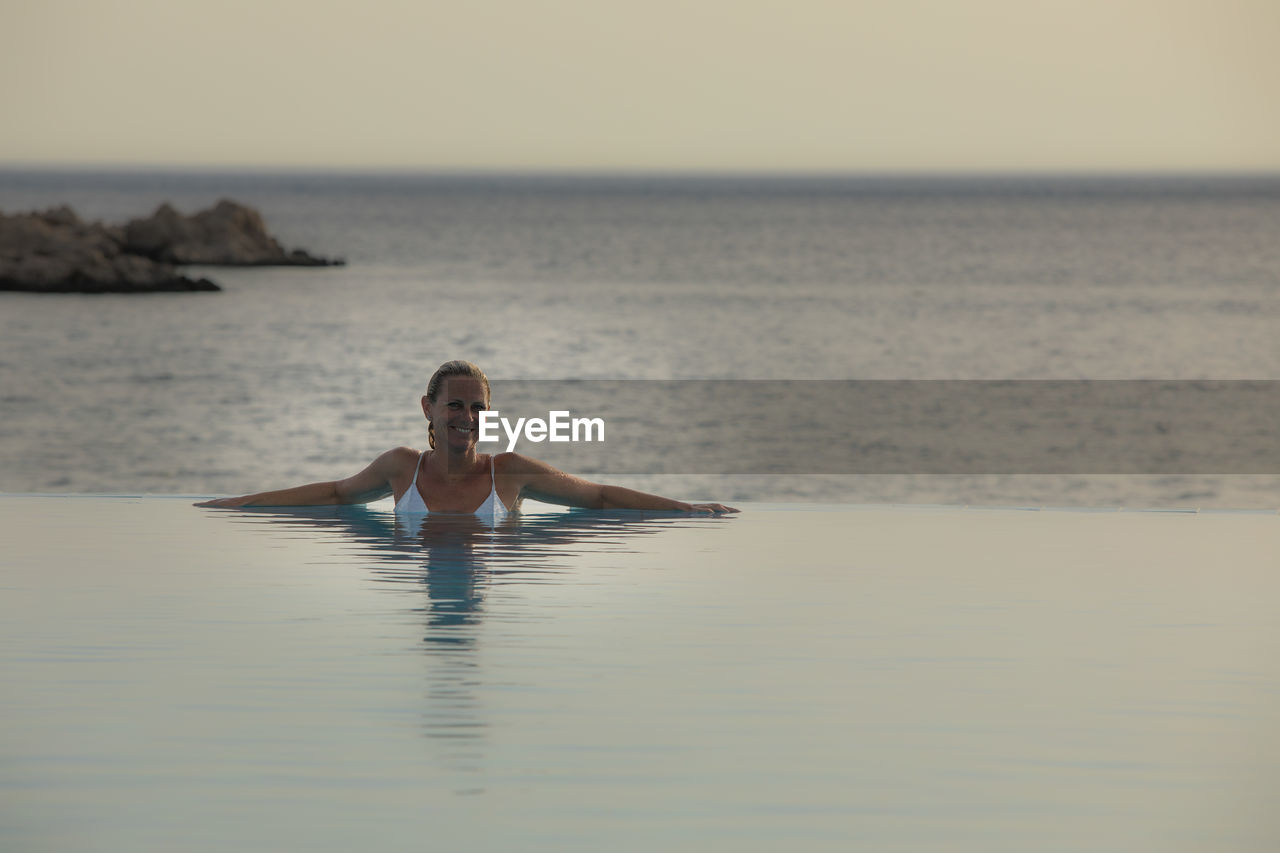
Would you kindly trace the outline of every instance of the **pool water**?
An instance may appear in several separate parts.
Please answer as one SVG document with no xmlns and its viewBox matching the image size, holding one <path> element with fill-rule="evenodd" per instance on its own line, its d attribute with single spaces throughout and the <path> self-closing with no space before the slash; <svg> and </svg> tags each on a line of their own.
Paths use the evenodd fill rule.
<svg viewBox="0 0 1280 853">
<path fill-rule="evenodd" d="M 369 508 L 257 511 L 202 510 L 179 498 L 3 496 L 0 500 L 0 804 L 0 848 L 8 850 L 418 850 L 463 846 L 480 850 L 1269 850 L 1280 844 L 1274 794 L 1280 787 L 1280 520 L 1276 513 L 1179 513 L 750 504 L 732 518 L 536 510 L 496 529 L 447 516 L 397 527 L 387 502 Z"/>
</svg>

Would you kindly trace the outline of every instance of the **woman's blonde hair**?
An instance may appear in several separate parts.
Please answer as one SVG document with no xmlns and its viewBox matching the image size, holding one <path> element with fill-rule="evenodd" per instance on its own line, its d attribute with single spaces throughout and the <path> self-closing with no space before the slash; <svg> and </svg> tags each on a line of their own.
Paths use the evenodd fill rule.
<svg viewBox="0 0 1280 853">
<path fill-rule="evenodd" d="M 441 365 L 432 376 L 427 385 L 426 395 L 429 401 L 434 403 L 437 399 L 443 380 L 451 376 L 466 376 L 477 379 L 483 386 L 486 404 L 489 402 L 490 390 L 488 379 L 482 370 L 476 364 L 463 360 L 452 360 Z M 429 444 L 431 448 L 435 448 L 434 425 L 429 422 Z"/>
</svg>

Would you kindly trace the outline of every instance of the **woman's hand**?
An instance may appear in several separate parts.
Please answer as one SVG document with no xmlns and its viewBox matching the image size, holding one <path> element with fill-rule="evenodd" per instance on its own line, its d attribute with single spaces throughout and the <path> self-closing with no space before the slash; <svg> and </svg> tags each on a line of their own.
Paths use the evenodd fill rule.
<svg viewBox="0 0 1280 853">
<path fill-rule="evenodd" d="M 214 499 L 194 504 L 201 507 L 225 508 L 287 506 L 310 506 L 367 503 L 392 494 L 391 479 L 404 468 L 418 460 L 417 451 L 403 447 L 391 450 L 381 455 L 360 472 L 343 480 L 317 482 L 295 487 L 235 497 Z"/>
<path fill-rule="evenodd" d="M 252 496 L 234 497 L 214 499 L 206 501 L 195 503 L 194 506 L 201 507 L 231 508 L 242 507 L 248 505 Z"/>
<path fill-rule="evenodd" d="M 712 514 L 735 513 L 740 511 L 736 508 L 731 507 L 718 503 L 700 503 L 696 504 L 686 504 L 685 512 L 704 514 Z"/>
</svg>

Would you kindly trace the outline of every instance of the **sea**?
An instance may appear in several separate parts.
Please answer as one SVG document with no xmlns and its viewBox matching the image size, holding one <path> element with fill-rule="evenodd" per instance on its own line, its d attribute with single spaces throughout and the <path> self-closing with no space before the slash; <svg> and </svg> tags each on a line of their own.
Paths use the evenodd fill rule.
<svg viewBox="0 0 1280 853">
<path fill-rule="evenodd" d="M 0 493 L 226 495 L 347 476 L 391 446 L 426 446 L 420 399 L 432 370 L 447 359 L 468 358 L 497 380 L 1280 380 L 1280 176 L 555 175 L 47 169 L 0 170 L 0 209 L 7 214 L 68 204 L 83 218 L 119 224 L 168 204 L 191 214 L 227 198 L 255 207 L 282 244 L 347 261 L 328 268 L 190 268 L 223 286 L 220 294 L 44 295 L 0 292 Z M 1137 474 L 1095 470 L 1066 474 L 1009 473 L 849 472 L 674 473 L 646 468 L 656 449 L 698 439 L 688 420 L 661 411 L 648 423 L 644 450 L 617 480 L 624 485 L 700 500 L 993 506 L 1277 508 L 1280 480 L 1275 472 Z M 797 428 L 786 441 L 823 445 Z"/>
<path fill-rule="evenodd" d="M 1266 401 L 1280 379 L 1280 177 L 559 176 L 8 170 L 0 173 L 0 209 L 11 212 L 69 204 L 84 218 L 119 223 L 168 203 L 189 214 L 227 198 L 255 207 L 285 246 L 347 259 L 332 268 L 191 269 L 223 286 L 218 293 L 89 296 L 0 293 L 0 850 L 31 851 L 413 850 L 457 847 L 485 851 L 1272 851 L 1280 848 L 1279 642 L 1280 486 Z M 627 440 L 562 447 L 565 470 L 680 498 L 729 502 L 742 511 L 717 515 L 564 510 L 532 502 L 497 526 L 463 513 L 397 518 L 387 499 L 368 506 L 213 509 L 195 500 L 348 475 L 389 447 L 427 443 L 420 399 L 432 370 L 455 357 L 477 361 L 494 380 L 494 405 L 560 405 L 572 394 L 618 402 Z M 1136 418 L 1126 432 L 1095 405 L 1137 386 L 1174 405 L 1194 393 L 1236 404 L 1190 413 L 1225 448 L 1250 438 L 1249 464 L 1183 464 L 1185 421 Z M 985 465 L 1043 426 L 1062 425 L 1060 447 L 1019 466 Z M 1075 468 L 1048 470 L 1084 440 L 1112 438 L 1109 455 L 1078 453 Z"/>
</svg>

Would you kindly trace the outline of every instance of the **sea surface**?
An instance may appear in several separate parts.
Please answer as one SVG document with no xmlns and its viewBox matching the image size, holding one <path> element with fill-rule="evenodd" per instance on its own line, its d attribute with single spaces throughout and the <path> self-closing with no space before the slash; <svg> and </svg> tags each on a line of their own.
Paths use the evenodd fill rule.
<svg viewBox="0 0 1280 853">
<path fill-rule="evenodd" d="M 286 247 L 346 257 L 347 266 L 322 269 L 192 269 L 221 283 L 224 293 L 99 296 L 0 294 L 0 493 L 230 494 L 351 474 L 389 446 L 426 444 L 418 399 L 431 372 L 444 360 L 466 357 L 499 379 L 981 379 L 1280 379 L 1280 177 L 852 177 L 526 176 L 0 170 L 0 209 L 8 213 L 68 204 L 87 218 L 121 223 L 168 202 L 189 214 L 227 197 L 256 207 Z M 1272 471 L 1249 475 L 873 475 L 657 475 L 638 462 L 620 482 L 693 499 L 973 505 L 1277 507 L 1280 479 Z M 652 422 L 652 445 L 692 440 L 686 423 L 663 416 Z"/>
<path fill-rule="evenodd" d="M 41 850 L 783 850 L 1277 850 L 1274 792 L 1280 785 L 1280 624 L 1276 616 L 1280 478 L 1274 472 L 1149 475 L 1090 469 L 1061 474 L 927 473 L 938 448 L 913 436 L 962 431 L 1002 450 L 1005 435 L 966 391 L 972 380 L 1157 380 L 1213 389 L 1215 380 L 1280 380 L 1280 178 L 693 178 L 50 172 L 0 172 L 0 210 L 71 204 L 84 216 L 118 223 L 169 202 L 191 213 L 226 196 L 257 207 L 284 244 L 349 260 L 331 269 L 202 269 L 224 292 L 93 297 L 0 293 L 0 850 Z M 618 482 L 684 498 L 737 502 L 739 515 L 567 512 L 535 504 L 493 529 L 465 515 L 397 521 L 387 499 L 364 507 L 212 510 L 191 499 L 348 475 L 389 446 L 426 444 L 419 397 L 437 364 L 458 357 L 479 361 L 505 395 L 548 388 L 672 389 L 640 414 L 643 440 L 616 446 Z M 839 468 L 832 447 L 873 442 L 858 426 L 817 428 L 795 380 L 921 380 L 961 397 L 958 407 L 917 395 L 897 446 L 920 448 L 897 473 L 861 475 Z M 759 388 L 763 436 L 802 460 L 790 471 L 724 474 L 676 452 L 751 432 L 717 429 L 722 388 Z M 1089 412 L 1035 403 L 1026 421 L 1090 420 Z M 873 405 L 900 417 L 894 384 Z M 1275 420 L 1247 426 L 1265 439 Z"/>
</svg>

